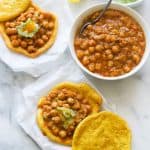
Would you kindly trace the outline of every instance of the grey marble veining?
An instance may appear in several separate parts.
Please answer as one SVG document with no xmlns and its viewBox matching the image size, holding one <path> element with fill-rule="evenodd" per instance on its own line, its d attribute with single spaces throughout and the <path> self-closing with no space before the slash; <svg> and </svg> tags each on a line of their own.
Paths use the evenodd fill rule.
<svg viewBox="0 0 150 150">
<path fill-rule="evenodd" d="M 32 78 L 27 76 L 28 75 L 21 74 L 19 75 L 14 73 L 5 65 L 1 62 L 0 63 L 0 150 L 20 150 L 18 149 L 27 150 L 38 150 L 39 148 L 22 130 L 17 124 L 16 121 L 15 116 L 15 112 L 17 109 L 18 103 L 22 101 L 21 100 L 20 89 L 24 86 L 30 81 L 32 80 Z"/>
<path fill-rule="evenodd" d="M 110 104 L 115 104 L 116 112 L 125 118 L 129 123 L 132 129 L 133 133 L 133 150 L 150 150 L 150 58 L 144 66 L 138 73 L 131 77 L 124 80 L 116 81 L 105 81 L 94 79 L 91 77 L 87 76 L 99 89 L 103 94 Z M 23 131 L 17 124 L 15 117 L 16 111 L 19 105 L 22 101 L 22 98 L 20 94 L 20 90 L 24 87 L 30 83 L 37 79 L 35 79 L 26 74 L 22 73 L 15 73 L 10 70 L 6 65 L 0 62 L 0 150 L 38 150 L 40 149 Z M 145 0 L 144 4 L 140 7 L 135 10 L 140 12 L 143 17 L 150 23 L 150 15 L 149 11 L 150 7 L 150 0 Z"/>
</svg>

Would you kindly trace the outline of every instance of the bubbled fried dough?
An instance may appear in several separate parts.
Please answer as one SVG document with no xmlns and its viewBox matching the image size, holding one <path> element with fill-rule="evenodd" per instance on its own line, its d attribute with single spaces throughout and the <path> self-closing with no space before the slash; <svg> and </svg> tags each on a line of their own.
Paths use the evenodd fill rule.
<svg viewBox="0 0 150 150">
<path fill-rule="evenodd" d="M 11 51 L 17 52 L 32 58 L 36 57 L 45 52 L 52 46 L 55 40 L 57 32 L 58 24 L 57 18 L 54 14 L 47 12 L 45 12 L 39 8 L 34 4 L 33 4 L 23 13 L 22 13 L 16 18 L 0 24 L 0 32 L 1 32 L 6 44 Z M 20 36 L 17 31 L 16 27 L 20 25 L 22 21 L 23 22 L 24 22 L 29 18 L 36 22 L 39 26 L 40 27 L 38 31 L 32 38 L 28 38 Z"/>
<path fill-rule="evenodd" d="M 131 150 L 131 131 L 128 126 L 128 125 L 125 120 L 124 120 L 119 116 L 111 112 L 105 111 L 103 111 L 96 114 L 94 114 L 84 119 L 78 126 L 75 131 L 73 138 L 72 150 Z"/>
</svg>

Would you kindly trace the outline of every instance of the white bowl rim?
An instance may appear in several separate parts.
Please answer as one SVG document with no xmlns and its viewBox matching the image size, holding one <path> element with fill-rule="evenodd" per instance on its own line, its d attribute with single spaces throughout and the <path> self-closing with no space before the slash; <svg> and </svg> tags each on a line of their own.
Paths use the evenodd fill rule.
<svg viewBox="0 0 150 150">
<path fill-rule="evenodd" d="M 71 54 L 76 63 L 78 64 L 80 68 L 88 74 L 98 79 L 107 80 L 118 80 L 126 78 L 131 76 L 141 69 L 142 67 L 145 63 L 150 53 L 150 42 L 148 42 L 150 39 L 150 32 L 148 23 L 134 10 L 124 5 L 114 2 L 111 4 L 110 8 L 114 8 L 122 11 L 128 14 L 139 23 L 143 30 L 145 35 L 146 42 L 146 46 L 144 54 L 139 64 L 128 73 L 124 74 L 119 76 L 113 77 L 102 76 L 102 75 L 90 72 L 88 69 L 86 69 L 78 59 L 75 53 L 74 44 L 73 46 L 74 38 L 72 38 L 73 33 L 76 34 L 73 31 L 75 27 L 75 23 L 80 19 L 81 19 L 82 14 L 83 15 L 94 8 L 98 7 L 98 6 L 102 7 L 107 4 L 104 2 L 105 3 L 100 3 L 92 5 L 84 10 L 76 17 L 71 29 L 69 41 L 69 48 L 71 52 Z M 133 17 L 134 14 L 137 17 Z M 141 21 L 142 22 L 137 21 L 137 19 Z M 129 11 L 130 12 L 125 12 L 125 11 Z M 132 15 L 130 14 L 131 12 L 132 14 Z"/>
</svg>

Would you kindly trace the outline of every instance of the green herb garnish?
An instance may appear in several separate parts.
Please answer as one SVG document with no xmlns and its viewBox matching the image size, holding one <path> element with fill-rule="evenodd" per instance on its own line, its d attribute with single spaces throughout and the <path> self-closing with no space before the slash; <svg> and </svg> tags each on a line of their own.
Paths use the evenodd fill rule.
<svg viewBox="0 0 150 150">
<path fill-rule="evenodd" d="M 62 107 L 57 107 L 57 110 L 62 114 L 64 123 L 63 126 L 65 128 L 66 128 L 73 122 L 73 118 L 76 116 L 76 112 L 73 110 L 68 108 Z"/>
<path fill-rule="evenodd" d="M 16 27 L 17 31 L 20 36 L 28 38 L 32 38 L 38 31 L 39 29 L 39 25 L 33 21 L 29 18 L 28 19 L 26 22 L 22 22 L 19 26 Z"/>
</svg>

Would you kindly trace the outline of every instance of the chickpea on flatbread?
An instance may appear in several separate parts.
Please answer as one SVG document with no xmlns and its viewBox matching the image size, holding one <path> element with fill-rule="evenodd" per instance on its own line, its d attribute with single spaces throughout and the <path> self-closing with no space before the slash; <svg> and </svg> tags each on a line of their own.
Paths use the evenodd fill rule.
<svg viewBox="0 0 150 150">
<path fill-rule="evenodd" d="M 75 131 L 73 138 L 72 150 L 131 150 L 131 132 L 126 122 L 121 118 L 117 115 L 113 113 L 105 111 L 98 113 L 90 116 L 84 119 L 78 126 Z"/>
<path fill-rule="evenodd" d="M 27 9 L 31 2 L 30 0 L 0 0 L 0 22 L 7 21 L 16 17 L 21 13 L 25 11 Z"/>
<path fill-rule="evenodd" d="M 50 91 L 48 95 L 41 98 L 38 103 L 37 118 L 37 122 L 39 127 L 43 133 L 45 135 L 51 140 L 60 144 L 67 145 L 71 145 L 72 143 L 72 138 L 75 130 L 77 126 L 83 119 L 92 114 L 99 112 L 102 101 L 102 99 L 100 95 L 92 88 L 87 84 L 85 83 L 79 83 L 65 82 L 57 85 Z"/>
<path fill-rule="evenodd" d="M 57 33 L 58 26 L 58 22 L 57 18 L 53 13 L 49 12 L 45 12 L 38 7 L 34 4 L 32 3 L 26 10 L 17 17 L 14 19 L 1 23 L 0 24 L 0 31 L 5 42 L 9 49 L 13 51 L 24 55 L 32 58 L 36 57 L 45 52 L 52 46 L 55 41 Z"/>
</svg>

